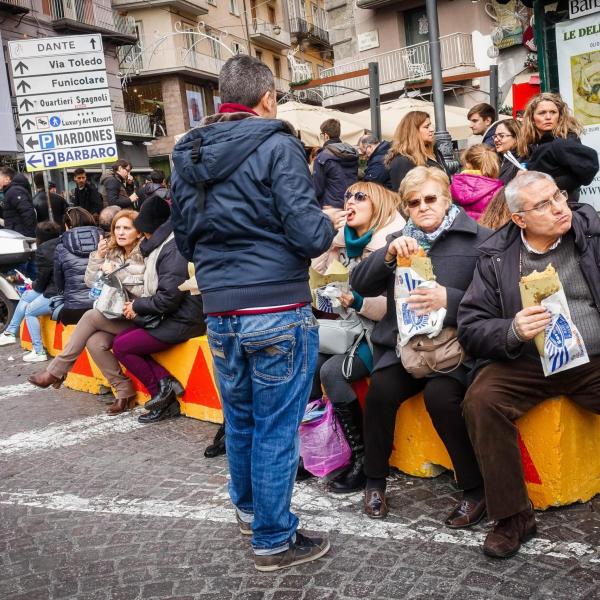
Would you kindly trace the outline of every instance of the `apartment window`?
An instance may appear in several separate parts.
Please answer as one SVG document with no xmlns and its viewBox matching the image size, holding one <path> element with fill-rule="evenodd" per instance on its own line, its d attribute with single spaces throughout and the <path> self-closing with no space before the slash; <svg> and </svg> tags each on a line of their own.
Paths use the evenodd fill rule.
<svg viewBox="0 0 600 600">
<path fill-rule="evenodd" d="M 220 37 L 215 31 L 211 31 L 209 40 L 213 57 L 221 60 L 221 50 Z"/>
<path fill-rule="evenodd" d="M 244 54 L 246 53 L 245 46 L 237 42 L 233 42 L 231 45 L 232 50 L 236 55 L 239 54 Z"/>
<path fill-rule="evenodd" d="M 229 12 L 235 15 L 240 15 L 237 0 L 229 0 Z"/>
<path fill-rule="evenodd" d="M 256 58 L 258 58 L 262 63 L 263 59 L 263 55 L 262 51 L 256 50 L 255 52 Z"/>
<path fill-rule="evenodd" d="M 273 25 L 276 24 L 276 12 L 274 7 L 270 5 L 267 6 L 268 16 L 268 22 Z"/>
<path fill-rule="evenodd" d="M 279 57 L 274 57 L 273 59 L 274 73 L 275 77 L 280 78 L 281 78 L 281 61 Z"/>
</svg>

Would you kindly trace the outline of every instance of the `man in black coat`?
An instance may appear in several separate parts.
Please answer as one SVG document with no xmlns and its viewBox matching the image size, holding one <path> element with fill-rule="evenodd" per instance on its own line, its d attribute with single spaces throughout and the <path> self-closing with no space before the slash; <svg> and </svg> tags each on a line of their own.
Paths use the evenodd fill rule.
<svg viewBox="0 0 600 600">
<path fill-rule="evenodd" d="M 367 167 L 364 173 L 363 181 L 377 183 L 391 190 L 391 183 L 389 170 L 384 163 L 385 156 L 390 148 L 390 143 L 386 141 L 380 141 L 372 134 L 366 134 L 359 139 L 358 146 L 362 155 L 367 157 Z"/>
<path fill-rule="evenodd" d="M 49 220 L 48 202 L 45 190 L 43 173 L 34 173 L 34 182 L 36 193 L 32 200 L 37 216 L 38 223 Z M 64 222 L 64 216 L 68 207 L 66 200 L 61 196 L 54 192 L 49 192 L 50 200 L 50 205 L 52 209 L 53 221 L 62 227 Z"/>
<path fill-rule="evenodd" d="M 0 170 L 0 186 L 4 193 L 4 198 L 2 210 L 2 214 L 4 221 L 4 227 L 22 234 L 28 237 L 35 237 L 36 223 L 36 213 L 32 202 L 32 198 L 29 183 L 24 174 L 15 172 L 11 167 L 2 167 Z"/>
<path fill-rule="evenodd" d="M 494 234 L 478 248 L 482 251 L 472 282 L 463 299 L 458 312 L 458 339 L 469 356 L 479 359 L 481 368 L 468 391 L 463 404 L 463 412 L 485 483 L 488 517 L 498 522 L 484 542 L 483 550 L 488 556 L 505 558 L 517 553 L 521 543 L 536 534 L 536 522 L 525 484 L 515 421 L 530 409 L 550 397 L 565 395 L 584 408 L 600 414 L 600 219 L 590 205 L 568 205 L 566 192 L 559 190 L 550 175 L 530 171 L 517 177 L 506 187 L 505 194 L 512 221 Z M 551 263 L 558 273 L 567 301 L 571 318 L 585 345 L 590 361 L 575 367 L 558 368 L 551 366 L 549 375 L 545 376 L 539 355 L 533 342 L 536 335 L 546 331 L 546 348 L 555 340 L 565 341 L 572 336 L 571 329 L 543 306 L 522 307 L 519 286 L 520 278 L 535 271 L 541 272 Z M 552 357 L 552 347 L 545 351 Z"/>
<path fill-rule="evenodd" d="M 75 169 L 73 178 L 76 186 L 71 194 L 71 203 L 86 210 L 96 217 L 102 210 L 103 204 L 102 197 L 98 190 L 88 181 L 86 171 L 82 168 Z"/>
</svg>

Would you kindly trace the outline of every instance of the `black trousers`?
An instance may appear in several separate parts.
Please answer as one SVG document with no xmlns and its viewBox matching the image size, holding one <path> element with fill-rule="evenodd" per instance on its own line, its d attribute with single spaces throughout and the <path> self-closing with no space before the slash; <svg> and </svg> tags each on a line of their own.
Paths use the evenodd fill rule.
<svg viewBox="0 0 600 600">
<path fill-rule="evenodd" d="M 386 478 L 389 474 L 389 460 L 393 445 L 396 413 L 402 402 L 423 390 L 426 407 L 438 434 L 444 443 L 450 455 L 459 487 L 465 491 L 482 485 L 483 481 L 462 414 L 461 406 L 466 390 L 464 384 L 449 376 L 438 376 L 430 378 L 416 379 L 406 372 L 402 364 L 398 363 L 373 372 L 366 400 L 364 422 L 365 458 L 365 475 L 370 478 Z"/>
</svg>

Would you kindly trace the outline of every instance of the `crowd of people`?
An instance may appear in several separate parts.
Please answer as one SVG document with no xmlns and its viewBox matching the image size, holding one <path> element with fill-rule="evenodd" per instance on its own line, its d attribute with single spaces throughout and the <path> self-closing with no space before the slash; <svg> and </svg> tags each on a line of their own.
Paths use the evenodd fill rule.
<svg viewBox="0 0 600 600">
<path fill-rule="evenodd" d="M 107 414 L 126 412 L 136 398 L 129 372 L 145 384 L 152 396 L 140 421 L 153 422 L 177 415 L 183 386 L 151 355 L 207 332 L 226 421 L 211 452 L 217 455 L 225 442 L 230 472 L 230 493 L 241 535 L 251 536 L 256 569 L 269 572 L 318 559 L 330 550 L 328 536 L 303 534 L 290 504 L 295 480 L 311 476 L 299 462 L 298 431 L 308 399 L 328 399 L 351 449 L 350 464 L 327 480 L 327 489 L 336 494 L 364 490 L 363 510 L 369 518 L 384 519 L 389 511 L 386 488 L 398 406 L 422 391 L 426 408 L 451 457 L 460 499 L 443 521 L 450 528 L 470 527 L 486 516 L 495 523 L 482 548 L 491 557 L 512 557 L 537 528 L 523 478 L 515 420 L 542 400 L 558 393 L 599 414 L 600 362 L 600 219 L 591 206 L 577 203 L 580 187 L 591 182 L 598 169 L 597 153 L 580 142 L 581 128 L 559 95 L 544 93 L 532 98 L 521 120 L 498 120 L 492 107 L 481 103 L 469 111 L 471 127 L 483 140 L 462 152 L 460 172 L 453 172 L 436 146 L 430 114 L 412 110 L 401 120 L 390 143 L 366 132 L 355 148 L 341 140 L 339 122 L 331 118 L 321 125 L 322 144 L 310 167 L 303 147 L 289 124 L 277 119 L 277 100 L 271 71 L 256 58 L 239 54 L 225 63 L 218 82 L 223 105 L 176 144 L 170 194 L 161 172 L 153 172 L 145 188 L 133 189 L 129 163 L 120 159 L 103 178 L 107 207 L 79 168 L 71 206 L 52 205 L 53 215 L 64 214 L 59 224 L 46 219 L 38 224 L 16 207 L 28 188 L 20 174 L 0 171 L 5 192 L 4 225 L 37 237 L 36 277 L 0 340 L 0 345 L 15 343 L 21 320 L 26 320 L 34 348 L 23 360 L 46 362 L 37 317 L 46 314 L 76 327 L 60 355 L 29 380 L 36 386 L 58 388 L 85 347 L 116 392 Z M 429 256 L 436 282 L 413 289 L 406 304 L 419 317 L 443 310 L 443 331 L 452 331 L 462 350 L 456 368 L 420 376 L 407 369 L 399 350 L 394 277 L 397 263 L 420 254 Z M 544 306 L 522 307 L 518 279 L 551 264 L 559 272 L 571 315 L 589 354 L 589 362 L 546 377 L 533 339 L 549 325 L 552 315 Z M 364 332 L 351 349 L 334 355 L 320 347 L 317 316 L 336 319 L 317 310 L 309 283 L 309 266 L 323 276 L 335 262 L 345 267 L 350 279 L 338 296 L 342 314 L 357 316 Z M 352 383 L 371 378 L 363 409 Z M 199 296 L 188 291 L 188 263 L 193 263 Z M 359 181 L 359 156 L 366 158 L 367 168 Z"/>
</svg>

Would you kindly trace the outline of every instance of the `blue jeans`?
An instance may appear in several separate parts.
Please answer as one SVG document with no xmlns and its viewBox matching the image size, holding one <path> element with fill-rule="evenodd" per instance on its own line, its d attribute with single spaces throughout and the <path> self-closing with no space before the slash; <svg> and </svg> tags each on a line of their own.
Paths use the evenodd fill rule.
<svg viewBox="0 0 600 600">
<path fill-rule="evenodd" d="M 41 335 L 41 329 L 39 321 L 37 317 L 43 315 L 50 314 L 49 301 L 50 299 L 33 290 L 26 290 L 22 295 L 16 307 L 14 315 L 5 331 L 17 336 L 22 321 L 25 319 L 32 342 L 34 350 L 38 353 L 43 352 L 43 345 Z"/>
<path fill-rule="evenodd" d="M 229 489 L 231 499 L 241 518 L 252 523 L 253 533 L 252 544 L 255 554 L 273 554 L 287 550 L 295 535 L 299 520 L 289 509 L 298 464 L 299 450 L 298 428 L 305 411 L 318 356 L 318 328 L 309 305 L 295 310 L 268 314 L 219 317 L 207 317 L 208 338 L 221 393 L 226 429 L 226 447 L 231 479 Z"/>
</svg>

